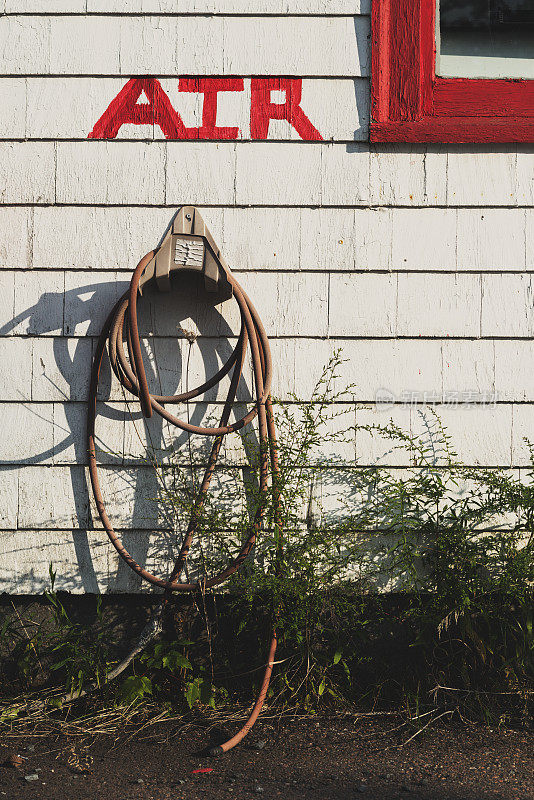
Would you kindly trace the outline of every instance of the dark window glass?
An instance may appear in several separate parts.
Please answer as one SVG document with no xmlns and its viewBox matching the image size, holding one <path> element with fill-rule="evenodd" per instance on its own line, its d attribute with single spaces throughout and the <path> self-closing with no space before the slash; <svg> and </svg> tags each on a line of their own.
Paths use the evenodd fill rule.
<svg viewBox="0 0 534 800">
<path fill-rule="evenodd" d="M 453 77 L 519 77 L 534 78 L 534 0 L 438 0 L 439 22 L 437 74 Z"/>
</svg>

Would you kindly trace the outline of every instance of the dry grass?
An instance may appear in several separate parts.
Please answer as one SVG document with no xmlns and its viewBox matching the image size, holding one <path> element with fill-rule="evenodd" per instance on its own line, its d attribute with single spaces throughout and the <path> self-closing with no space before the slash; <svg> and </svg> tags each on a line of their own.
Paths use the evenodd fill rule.
<svg viewBox="0 0 534 800">
<path fill-rule="evenodd" d="M 0 733 L 4 737 L 45 737 L 55 733 L 71 737 L 82 737 L 102 735 L 116 738 L 135 729 L 138 733 L 152 731 L 163 724 L 172 726 L 186 723 L 186 717 L 191 715 L 177 714 L 174 709 L 163 708 L 155 703 L 139 702 L 127 706 L 88 704 L 82 710 L 73 708 L 59 709 L 49 703 L 54 697 L 41 695 L 16 697 L 8 703 L 0 703 Z"/>
</svg>

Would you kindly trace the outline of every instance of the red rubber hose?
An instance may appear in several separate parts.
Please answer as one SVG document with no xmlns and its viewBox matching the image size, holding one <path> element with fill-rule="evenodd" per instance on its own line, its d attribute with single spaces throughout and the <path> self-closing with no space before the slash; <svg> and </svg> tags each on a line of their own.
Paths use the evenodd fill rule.
<svg viewBox="0 0 534 800">
<path fill-rule="evenodd" d="M 272 491 L 277 539 L 281 546 L 281 512 L 277 445 L 270 394 L 272 363 L 268 339 L 257 311 L 230 271 L 225 268 L 225 275 L 230 284 L 241 314 L 241 328 L 237 344 L 230 357 L 217 373 L 197 388 L 180 394 L 165 396 L 150 393 L 143 362 L 137 320 L 137 302 L 140 279 L 144 269 L 156 252 L 152 251 L 143 257 L 134 271 L 129 289 L 114 306 L 105 323 L 98 341 L 92 365 L 88 404 L 87 435 L 91 484 L 99 516 L 111 542 L 123 560 L 143 579 L 167 592 L 195 592 L 220 585 L 238 570 L 252 550 L 262 527 L 267 492 Z M 213 437 L 213 443 L 201 484 L 194 502 L 185 536 L 180 551 L 168 578 L 158 577 L 137 563 L 126 549 L 116 532 L 107 513 L 101 489 L 95 446 L 95 429 L 97 414 L 97 399 L 100 371 L 107 343 L 112 370 L 124 388 L 139 399 L 144 417 L 151 417 L 154 411 L 175 426 L 190 433 Z M 256 416 L 258 420 L 260 445 L 260 499 L 249 528 L 248 535 L 240 550 L 219 573 L 195 582 L 180 581 L 193 540 L 198 532 L 199 519 L 211 482 L 224 436 L 249 424 Z M 201 396 L 231 371 L 232 377 L 218 427 L 201 427 L 180 419 L 168 411 L 166 406 L 180 403 Z M 262 709 L 268 690 L 278 640 L 274 630 L 269 649 L 267 664 L 259 694 L 247 721 L 238 733 L 226 742 L 210 751 L 213 756 L 228 751 L 242 740 L 253 726 Z M 249 345 L 252 359 L 255 397 L 253 408 L 240 419 L 230 424 L 229 419 Z M 126 339 L 128 356 L 123 347 Z"/>
</svg>

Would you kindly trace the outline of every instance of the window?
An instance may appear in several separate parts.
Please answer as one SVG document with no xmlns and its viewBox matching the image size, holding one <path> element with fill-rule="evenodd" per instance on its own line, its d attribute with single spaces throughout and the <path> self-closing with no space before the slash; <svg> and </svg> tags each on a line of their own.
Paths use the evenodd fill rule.
<svg viewBox="0 0 534 800">
<path fill-rule="evenodd" d="M 372 104 L 371 141 L 448 142 L 534 142 L 534 0 L 394 0 L 372 0 Z"/>
</svg>

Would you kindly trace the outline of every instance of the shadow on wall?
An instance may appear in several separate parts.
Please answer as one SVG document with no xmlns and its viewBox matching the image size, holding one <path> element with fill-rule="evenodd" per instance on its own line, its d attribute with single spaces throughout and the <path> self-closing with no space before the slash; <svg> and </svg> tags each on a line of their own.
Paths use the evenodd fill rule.
<svg viewBox="0 0 534 800">
<path fill-rule="evenodd" d="M 363 92 L 358 89 L 362 79 L 354 79 L 354 85 L 355 97 L 358 119 L 360 122 L 360 128 L 354 131 L 354 139 L 359 140 L 363 131 L 366 140 L 369 136 L 370 108 L 370 91 Z M 370 26 L 364 42 L 362 39 L 362 28 L 358 17 L 354 16 L 355 39 L 361 73 L 364 75 L 370 75 L 371 71 L 370 63 L 371 41 L 371 31 Z M 348 144 L 346 148 L 349 153 L 361 150 L 362 145 Z"/>
<path fill-rule="evenodd" d="M 94 345 L 113 303 L 128 290 L 129 278 L 102 283 L 82 283 L 87 272 L 80 273 L 80 285 L 63 292 L 44 292 L 37 302 L 0 329 L 0 336 L 7 336 L 22 322 L 33 337 L 52 337 L 53 363 L 48 374 L 44 362 L 39 380 L 54 386 L 54 398 L 65 396 L 52 420 L 46 417 L 40 404 L 24 404 L 35 417 L 36 426 L 54 426 L 53 446 L 25 457 L 1 462 L 4 470 L 54 465 L 44 478 L 50 485 L 39 489 L 43 525 L 35 524 L 35 543 L 21 542 L 21 536 L 14 536 L 13 569 L 30 561 L 23 551 L 39 547 L 39 561 L 55 564 L 58 588 L 79 590 L 81 583 L 85 592 L 99 592 L 103 574 L 108 574 L 107 586 L 110 591 L 137 591 L 141 580 L 120 560 L 113 559 L 114 551 L 104 531 L 92 532 L 102 526 L 90 499 L 85 431 L 86 417 L 85 401 Z M 110 518 L 136 562 L 160 574 L 171 568 L 180 545 L 180 534 L 168 500 L 160 505 L 162 494 L 174 488 L 180 468 L 198 476 L 213 439 L 190 435 L 170 425 L 155 413 L 149 421 L 141 416 L 137 399 L 125 391 L 112 373 L 106 356 L 100 377 L 97 428 L 98 445 L 97 456 L 102 468 L 101 480 Z M 227 361 L 236 343 L 241 318 L 234 300 L 217 305 L 196 276 L 175 276 L 171 293 L 163 294 L 147 286 L 139 305 L 139 323 L 145 367 L 151 391 L 156 394 L 171 394 L 199 386 Z M 196 400 L 173 407 L 174 414 L 197 425 L 216 425 L 229 384 L 224 382 Z M 247 464 L 257 451 L 257 438 L 248 425 L 246 435 L 238 438 Z M 251 373 L 246 364 L 236 397 L 240 404 L 251 401 Z M 17 574 L 20 591 L 32 592 L 31 583 L 43 585 L 43 575 Z M 73 510 L 53 507 L 57 493 L 72 499 Z M 59 312 L 63 321 L 63 336 L 55 336 Z M 59 543 L 51 542 L 52 530 L 65 532 Z M 57 481 L 70 482 L 68 489 Z"/>
</svg>

